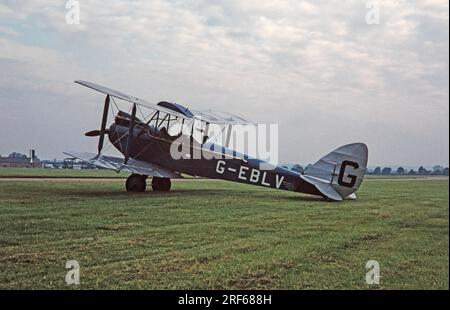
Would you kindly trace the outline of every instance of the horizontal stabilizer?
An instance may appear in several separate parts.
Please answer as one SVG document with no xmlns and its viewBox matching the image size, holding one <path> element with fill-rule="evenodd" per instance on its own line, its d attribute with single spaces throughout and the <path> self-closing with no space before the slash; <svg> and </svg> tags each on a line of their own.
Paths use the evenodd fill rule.
<svg viewBox="0 0 450 310">
<path fill-rule="evenodd" d="M 335 201 L 340 201 L 344 199 L 338 194 L 334 188 L 330 186 L 330 184 L 323 181 L 323 180 L 306 175 L 302 175 L 303 180 L 304 179 L 315 186 L 323 195 Z"/>
</svg>

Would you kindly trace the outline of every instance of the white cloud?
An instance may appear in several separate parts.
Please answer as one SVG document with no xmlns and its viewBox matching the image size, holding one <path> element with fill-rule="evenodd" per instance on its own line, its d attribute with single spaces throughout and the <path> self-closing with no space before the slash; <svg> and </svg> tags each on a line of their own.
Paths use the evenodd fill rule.
<svg viewBox="0 0 450 310">
<path fill-rule="evenodd" d="M 81 26 L 65 25 L 65 5 L 51 1 L 35 1 L 7 1 L 0 5 L 0 59 L 9 59 L 8 68 L 21 67 L 10 77 L 2 78 L 0 92 L 12 83 L 24 92 L 45 91 L 58 94 L 61 100 L 76 95 L 89 100 L 93 94 L 70 83 L 74 78 L 90 79 L 150 100 L 173 100 L 194 107 L 237 111 L 256 120 L 280 122 L 281 126 L 281 160 L 311 162 L 330 148 L 355 140 L 367 141 L 374 155 L 370 161 L 384 163 L 406 161 L 417 163 L 448 162 L 448 2 L 433 0 L 411 1 L 380 1 L 381 25 L 367 25 L 365 21 L 366 7 L 364 1 L 174 1 L 93 1 L 81 1 Z M 404 152 L 412 146 L 431 150 L 419 157 L 404 158 Z M 55 155 L 62 150 L 56 142 L 48 152 Z M 58 118 L 70 118 L 62 110 L 55 112 Z M 31 117 L 25 109 L 21 113 L 25 120 Z M 82 119 L 76 126 L 87 128 Z M 387 148 L 395 151 L 391 153 L 380 151 Z M 54 136 L 62 144 L 64 139 Z M 42 126 L 42 133 L 49 128 Z M 436 141 L 430 144 L 430 136 Z"/>
</svg>

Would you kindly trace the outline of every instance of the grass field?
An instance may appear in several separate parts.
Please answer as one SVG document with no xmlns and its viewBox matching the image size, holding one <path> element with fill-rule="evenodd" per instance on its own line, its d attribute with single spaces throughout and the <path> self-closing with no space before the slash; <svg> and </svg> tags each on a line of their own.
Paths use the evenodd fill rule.
<svg viewBox="0 0 450 310">
<path fill-rule="evenodd" d="M 367 179 L 358 193 L 358 200 L 339 203 L 327 203 L 315 197 L 220 181 L 190 180 L 172 182 L 173 191 L 167 194 L 151 192 L 132 194 L 124 192 L 122 180 L 4 180 L 0 184 L 0 289 L 7 289 L 67 289 L 142 289 L 404 289 L 449 289 L 449 219 L 448 180 L 407 180 Z M 81 285 L 68 287 L 65 282 L 66 261 L 76 259 L 81 264 Z M 366 261 L 376 259 L 381 267 L 381 285 L 370 286 L 365 283 Z"/>
<path fill-rule="evenodd" d="M 129 174 L 123 172 L 119 173 L 111 170 L 101 170 L 89 169 L 83 170 L 61 169 L 27 168 L 0 168 L 0 178 L 10 178 L 12 177 L 17 178 L 28 177 L 51 178 L 126 178 Z"/>
</svg>

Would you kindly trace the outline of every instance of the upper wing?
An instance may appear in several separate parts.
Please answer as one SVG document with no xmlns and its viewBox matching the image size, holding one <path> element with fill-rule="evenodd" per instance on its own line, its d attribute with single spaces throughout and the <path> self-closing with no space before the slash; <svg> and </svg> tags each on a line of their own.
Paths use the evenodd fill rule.
<svg viewBox="0 0 450 310">
<path fill-rule="evenodd" d="M 93 83 L 85 81 L 78 80 L 74 82 L 103 93 L 119 99 L 127 101 L 131 103 L 135 103 L 159 111 L 173 115 L 182 118 L 190 118 L 185 115 L 174 110 L 157 105 L 150 103 L 136 97 L 131 96 L 118 91 L 113 90 L 109 88 Z"/>
<path fill-rule="evenodd" d="M 193 113 L 195 118 L 205 122 L 216 124 L 229 125 L 249 125 L 254 123 L 241 117 L 231 113 L 214 111 L 210 110 L 205 111 L 197 110 L 190 111 Z"/>
<path fill-rule="evenodd" d="M 133 159 L 129 159 L 128 163 L 124 164 L 122 158 L 110 156 L 101 155 L 97 158 L 96 154 L 84 152 L 64 152 L 64 154 L 74 157 L 99 167 L 119 171 L 124 171 L 132 173 L 157 177 L 166 178 L 180 178 L 179 174 L 155 164 Z"/>
<path fill-rule="evenodd" d="M 81 80 L 77 80 L 76 83 L 119 99 L 134 103 L 159 111 L 184 119 L 195 119 L 210 123 L 228 125 L 235 125 L 239 124 L 243 125 L 248 124 L 253 124 L 253 123 L 243 118 L 233 114 L 224 112 L 192 110 L 182 106 L 183 105 L 165 102 L 161 102 L 158 104 L 153 104 L 143 100 L 97 84 Z"/>
</svg>

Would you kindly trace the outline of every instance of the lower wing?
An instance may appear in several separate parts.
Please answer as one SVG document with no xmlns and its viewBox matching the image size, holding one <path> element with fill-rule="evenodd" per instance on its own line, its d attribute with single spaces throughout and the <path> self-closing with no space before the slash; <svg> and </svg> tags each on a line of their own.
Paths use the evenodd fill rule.
<svg viewBox="0 0 450 310">
<path fill-rule="evenodd" d="M 64 154 L 77 158 L 81 160 L 102 168 L 109 169 L 117 171 L 123 171 L 138 174 L 151 176 L 165 178 L 180 178 L 181 176 L 177 173 L 170 170 L 162 167 L 158 165 L 149 163 L 144 161 L 129 159 L 128 163 L 126 164 L 123 163 L 123 158 L 101 155 L 97 158 L 96 154 L 84 152 L 64 152 Z"/>
</svg>

